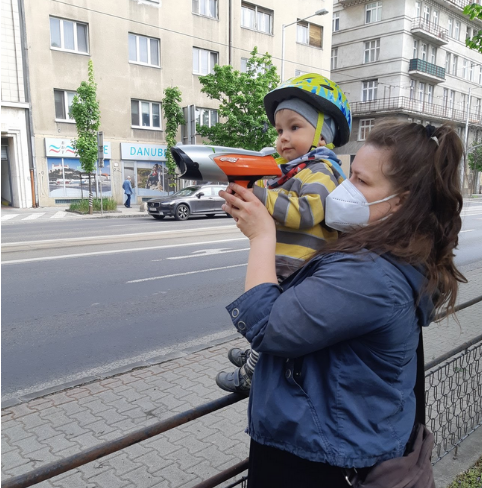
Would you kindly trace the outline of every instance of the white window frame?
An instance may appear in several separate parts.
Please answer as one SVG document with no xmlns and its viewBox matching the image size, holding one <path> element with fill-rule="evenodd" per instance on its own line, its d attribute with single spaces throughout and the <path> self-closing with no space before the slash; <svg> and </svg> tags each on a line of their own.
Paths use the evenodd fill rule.
<svg viewBox="0 0 482 488">
<path fill-rule="evenodd" d="M 375 119 L 373 118 L 371 119 L 360 119 L 359 122 L 358 141 L 365 141 L 370 132 L 373 128 L 375 124 Z"/>
<path fill-rule="evenodd" d="M 461 25 L 460 21 L 456 20 L 455 19 L 454 30 L 454 37 L 456 40 L 460 40 L 460 35 Z"/>
<path fill-rule="evenodd" d="M 476 98 L 475 101 L 475 112 L 476 116 L 480 119 L 481 109 L 481 100 L 480 98 Z"/>
<path fill-rule="evenodd" d="M 430 6 L 426 5 L 424 5 L 423 12 L 423 20 L 427 23 L 431 22 L 430 21 L 431 15 L 431 10 Z"/>
<path fill-rule="evenodd" d="M 334 47 L 336 48 L 332 48 L 331 53 L 331 70 L 337 69 L 338 48 L 339 47 Z"/>
<path fill-rule="evenodd" d="M 433 104 L 434 90 L 434 85 L 427 84 L 426 99 L 426 101 L 431 104 Z"/>
<path fill-rule="evenodd" d="M 458 56 L 454 54 L 452 56 L 452 75 L 457 76 L 458 64 Z"/>
<path fill-rule="evenodd" d="M 160 39 L 141 35 L 130 32 L 128 33 L 129 51 L 129 63 L 134 64 L 153 67 L 160 67 Z M 144 62 L 140 61 L 140 51 L 141 39 L 145 39 L 147 44 L 147 57 L 148 61 Z M 157 43 L 157 49 L 158 57 L 157 64 L 152 62 L 151 55 L 151 42 Z M 135 39 L 136 49 L 136 60 L 130 59 L 130 47 L 131 39 Z"/>
<path fill-rule="evenodd" d="M 418 91 L 418 101 L 423 103 L 425 98 L 425 94 L 426 84 L 425 82 L 419 82 Z"/>
<path fill-rule="evenodd" d="M 259 6 L 254 4 L 252 4 L 245 2 L 241 2 L 241 27 L 259 32 L 264 34 L 273 35 L 273 11 Z M 267 15 L 269 18 L 269 24 L 268 31 L 261 29 L 260 30 L 258 14 Z M 253 25 L 245 25 L 245 11 L 253 12 Z"/>
<path fill-rule="evenodd" d="M 412 79 L 410 81 L 410 94 L 409 96 L 410 100 L 415 100 L 416 84 L 416 80 Z"/>
<path fill-rule="evenodd" d="M 205 108 L 196 106 L 195 111 L 195 117 L 196 127 L 201 126 L 207 126 L 204 123 L 204 114 L 207 113 L 208 115 L 208 122 L 207 127 L 211 127 L 219 122 L 218 115 L 218 110 L 214 109 Z"/>
<path fill-rule="evenodd" d="M 219 15 L 218 4 L 218 0 L 192 0 L 192 13 L 198 15 L 210 18 L 217 19 Z M 209 7 L 210 2 L 214 2 L 214 12 L 212 12 L 210 6 Z"/>
<path fill-rule="evenodd" d="M 427 56 L 428 44 L 424 43 L 421 43 L 421 55 L 420 59 L 424 61 L 427 61 Z"/>
<path fill-rule="evenodd" d="M 364 46 L 364 51 L 363 64 L 366 64 L 379 61 L 380 47 L 380 39 L 374 39 L 369 41 L 365 41 Z"/>
<path fill-rule="evenodd" d="M 465 112 L 466 108 L 466 95 L 465 93 L 461 93 L 460 96 L 460 100 L 459 102 L 460 106 L 460 110 L 463 112 Z"/>
<path fill-rule="evenodd" d="M 449 17 L 448 20 L 448 33 L 449 37 L 453 37 L 453 31 L 454 19 L 451 17 Z"/>
<path fill-rule="evenodd" d="M 362 101 L 364 102 L 368 102 L 376 100 L 377 98 L 378 79 L 369 79 L 371 80 L 366 80 L 362 82 Z"/>
<path fill-rule="evenodd" d="M 418 40 L 416 39 L 414 39 L 413 46 L 413 59 L 417 59 L 418 57 Z"/>
<path fill-rule="evenodd" d="M 462 71 L 461 76 L 463 79 L 467 79 L 468 71 L 468 61 L 466 58 L 462 58 Z"/>
<path fill-rule="evenodd" d="M 324 31 L 323 27 L 318 24 L 311 23 L 304 21 L 297 24 L 297 43 L 298 43 L 312 47 L 319 48 L 319 49 L 323 48 L 323 41 Z M 311 26 L 313 26 L 320 29 L 320 38 L 321 44 L 320 46 L 310 43 L 310 34 Z"/>
<path fill-rule="evenodd" d="M 382 9 L 382 1 L 378 1 L 367 4 L 365 10 L 365 24 L 373 23 L 381 21 Z"/>
<path fill-rule="evenodd" d="M 479 79 L 478 81 L 479 85 L 482 85 L 482 65 L 479 65 Z"/>
<path fill-rule="evenodd" d="M 75 95 L 77 95 L 77 91 L 54 89 L 54 103 L 55 121 L 65 122 L 70 123 L 75 123 L 74 118 L 70 116 L 70 110 L 72 103 L 69 104 L 69 94 L 72 95 L 72 100 Z M 66 117 L 67 118 L 61 118 L 57 117 L 55 102 L 55 92 L 62 93 L 63 97 L 63 107 Z"/>
<path fill-rule="evenodd" d="M 219 53 L 214 51 L 204 49 L 195 47 L 193 47 L 193 74 L 202 76 L 213 73 L 214 67 L 217 64 L 219 64 Z M 202 70 L 202 65 L 201 61 L 202 61 L 201 57 L 203 53 L 207 53 L 207 60 L 208 64 L 207 67 L 207 71 L 205 74 Z M 196 70 L 194 62 L 197 55 L 197 61 L 198 69 Z M 213 57 L 215 55 L 216 59 L 213 63 Z"/>
<path fill-rule="evenodd" d="M 445 68 L 446 74 L 450 74 L 451 62 L 451 53 L 447 51 L 446 52 Z"/>
<path fill-rule="evenodd" d="M 55 50 L 64 51 L 73 53 L 85 55 L 89 55 L 89 24 L 84 22 L 79 22 L 74 20 L 66 19 L 54 16 L 49 16 L 50 40 L 50 49 Z M 73 24 L 73 33 L 74 49 L 69 49 L 65 47 L 65 34 L 64 25 L 67 21 Z M 52 20 L 54 19 L 59 21 L 60 46 L 52 46 Z M 85 26 L 86 41 L 86 51 L 80 51 L 78 45 L 78 26 L 80 25 Z"/>
<path fill-rule="evenodd" d="M 161 106 L 161 102 L 154 102 L 145 100 L 135 99 L 131 99 L 131 128 L 149 130 L 162 131 L 162 121 Z M 142 125 L 142 104 L 146 104 L 145 103 L 149 104 L 149 125 Z M 138 107 L 139 125 L 133 124 L 132 117 L 132 104 L 136 102 L 138 103 Z M 153 124 L 153 105 L 158 105 L 159 113 L 159 127 L 155 127 Z"/>
<path fill-rule="evenodd" d="M 421 17 L 421 2 L 419 1 L 417 1 L 415 2 L 416 16 L 414 17 L 419 18 Z"/>
<path fill-rule="evenodd" d="M 340 17 L 339 12 L 335 12 L 334 14 L 333 12 L 332 22 L 333 22 L 332 26 L 333 32 L 336 32 L 340 30 Z"/>
<path fill-rule="evenodd" d="M 436 64 L 436 54 L 437 50 L 435 46 L 429 45 L 430 53 L 430 63 L 432 64 Z"/>
<path fill-rule="evenodd" d="M 471 62 L 469 64 L 468 80 L 471 81 L 473 81 L 473 79 L 475 64 Z"/>
<path fill-rule="evenodd" d="M 438 26 L 439 24 L 439 13 L 438 11 L 434 9 L 432 12 L 432 22 L 434 26 Z"/>
</svg>

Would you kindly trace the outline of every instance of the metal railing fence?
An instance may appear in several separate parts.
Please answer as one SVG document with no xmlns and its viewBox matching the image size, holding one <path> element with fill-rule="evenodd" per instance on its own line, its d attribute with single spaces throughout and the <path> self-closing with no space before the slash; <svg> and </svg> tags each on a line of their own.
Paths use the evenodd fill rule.
<svg viewBox="0 0 482 488">
<path fill-rule="evenodd" d="M 481 377 L 482 335 L 425 364 L 426 380 L 430 386 L 426 388 L 427 410 L 427 425 L 434 434 L 435 440 L 434 454 L 436 458 L 434 464 L 459 445 L 464 439 L 478 428 L 482 422 L 482 394 Z M 128 447 L 247 398 L 233 393 L 156 423 L 63 459 L 46 465 L 21 475 L 2 481 L 1 488 L 26 488 Z M 213 488 L 248 469 L 248 458 L 197 485 L 192 488 Z M 456 307 L 455 311 L 462 310 L 482 301 L 482 295 Z M 224 488 L 245 485 L 246 476 Z M 437 315 L 435 321 L 444 317 Z"/>
<path fill-rule="evenodd" d="M 421 29 L 443 40 L 443 41 L 447 41 L 448 34 L 448 30 L 439 26 L 438 24 L 430 21 L 422 17 L 417 17 L 412 20 L 412 29 Z"/>
</svg>

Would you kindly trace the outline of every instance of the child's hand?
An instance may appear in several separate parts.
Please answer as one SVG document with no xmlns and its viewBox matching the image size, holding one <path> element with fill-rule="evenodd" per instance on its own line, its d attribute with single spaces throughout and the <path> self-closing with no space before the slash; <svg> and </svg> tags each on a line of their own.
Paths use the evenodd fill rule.
<svg viewBox="0 0 482 488">
<path fill-rule="evenodd" d="M 275 239 L 275 224 L 273 219 L 266 208 L 256 196 L 249 190 L 237 184 L 231 183 L 226 191 L 220 191 L 219 195 L 227 201 L 222 208 L 234 218 L 239 229 L 251 240 L 262 237 L 272 238 Z"/>
</svg>

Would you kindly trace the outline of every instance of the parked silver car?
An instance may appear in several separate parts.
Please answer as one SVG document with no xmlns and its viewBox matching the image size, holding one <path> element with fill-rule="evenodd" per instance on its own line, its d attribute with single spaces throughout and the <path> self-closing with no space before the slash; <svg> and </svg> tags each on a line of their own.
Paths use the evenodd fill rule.
<svg viewBox="0 0 482 488">
<path fill-rule="evenodd" d="M 177 220 L 187 220 L 190 215 L 198 215 L 202 214 L 212 218 L 216 214 L 222 213 L 225 214 L 221 207 L 225 201 L 218 194 L 220 190 L 224 190 L 227 186 L 219 185 L 196 185 L 187 187 L 169 196 L 150 199 L 147 203 L 147 208 L 150 215 L 156 219 L 163 219 L 167 216 L 172 216 Z"/>
</svg>

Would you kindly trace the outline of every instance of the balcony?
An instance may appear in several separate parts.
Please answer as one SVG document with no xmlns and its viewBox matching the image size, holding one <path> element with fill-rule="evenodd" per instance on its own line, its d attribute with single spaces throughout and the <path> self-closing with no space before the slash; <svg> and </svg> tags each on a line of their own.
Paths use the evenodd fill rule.
<svg viewBox="0 0 482 488">
<path fill-rule="evenodd" d="M 364 116 L 383 115 L 390 116 L 399 113 L 404 113 L 412 116 L 416 114 L 421 118 L 428 118 L 442 122 L 448 121 L 452 121 L 465 124 L 467 120 L 467 111 L 417 100 L 401 96 L 396 97 L 377 99 L 367 102 L 352 102 L 350 105 L 353 116 Z M 469 124 L 476 127 L 482 128 L 482 116 L 480 111 L 472 110 L 468 115 Z"/>
<path fill-rule="evenodd" d="M 439 83 L 445 80 L 445 68 L 440 67 L 436 65 L 420 59 L 411 59 L 409 65 L 409 73 L 413 79 L 417 79 L 424 82 L 433 83 Z"/>
<path fill-rule="evenodd" d="M 373 0 L 339 0 L 339 2 L 344 8 L 349 7 L 353 5 L 371 3 L 369 2 L 373 2 Z"/>
<path fill-rule="evenodd" d="M 425 40 L 433 45 L 440 46 L 444 45 L 448 43 L 448 30 L 440 27 L 439 25 L 432 22 L 428 21 L 421 17 L 419 17 L 412 20 L 412 29 L 411 27 L 412 34 L 417 35 L 417 37 Z"/>
<path fill-rule="evenodd" d="M 445 0 L 443 3 L 447 8 L 455 12 L 460 13 L 465 7 L 466 6 L 475 3 L 481 3 L 476 0 Z"/>
</svg>

